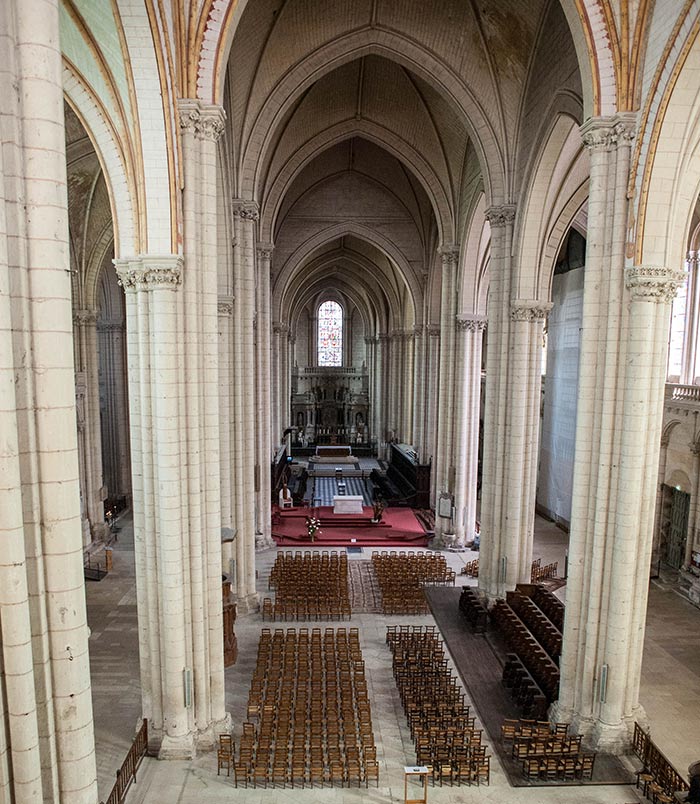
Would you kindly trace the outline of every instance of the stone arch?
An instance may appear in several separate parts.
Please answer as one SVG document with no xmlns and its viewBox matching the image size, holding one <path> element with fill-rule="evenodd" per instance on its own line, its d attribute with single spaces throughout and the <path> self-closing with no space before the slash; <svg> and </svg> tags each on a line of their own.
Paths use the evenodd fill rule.
<svg viewBox="0 0 700 804">
<path fill-rule="evenodd" d="M 583 202 L 574 205 L 573 211 L 569 208 L 569 221 L 560 212 L 555 221 L 549 217 L 564 198 L 564 209 L 570 206 L 571 197 L 580 192 L 583 184 L 587 184 L 588 170 L 584 171 L 586 158 L 579 136 L 577 122 L 567 114 L 560 114 L 547 124 L 546 135 L 541 138 L 542 146 L 538 151 L 530 172 L 529 185 L 525 194 L 525 202 L 516 232 L 519 272 L 516 292 L 520 298 L 549 299 L 553 262 L 544 265 L 544 250 L 559 236 L 560 243 L 565 233 L 562 228 L 570 223 Z M 557 171 L 564 173 L 557 179 Z"/>
<path fill-rule="evenodd" d="M 685 251 L 692 215 L 700 190 L 700 96 L 697 91 L 700 80 L 700 19 L 685 42 L 661 96 L 658 100 L 659 108 L 651 131 L 645 131 L 642 148 L 646 155 L 641 174 L 639 206 L 634 254 L 636 264 L 681 269 L 684 263 Z"/>
<path fill-rule="evenodd" d="M 394 243 L 370 227 L 351 221 L 347 221 L 326 227 L 305 241 L 287 258 L 276 279 L 272 292 L 272 318 L 282 320 L 282 315 L 284 290 L 299 265 L 313 252 L 330 241 L 349 234 L 354 235 L 369 242 L 380 250 L 399 270 L 410 291 L 416 322 L 422 307 L 422 293 L 419 279 L 404 256 Z"/>
<path fill-rule="evenodd" d="M 458 281 L 461 314 L 480 315 L 486 315 L 485 303 L 487 295 L 481 290 L 484 277 L 482 273 L 484 252 L 487 242 L 490 238 L 490 227 L 485 215 L 486 207 L 486 201 L 485 194 L 481 193 L 474 207 L 469 224 L 466 229 L 466 235 L 462 249 L 463 255 L 460 266 L 461 277 Z"/>
<path fill-rule="evenodd" d="M 385 149 L 412 171 L 421 184 L 431 202 L 436 220 L 440 239 L 448 241 L 453 239 L 454 222 L 448 195 L 432 167 L 411 145 L 391 131 L 370 121 L 365 120 L 344 122 L 321 132 L 299 148 L 280 170 L 265 197 L 261 213 L 261 238 L 268 241 L 272 240 L 279 209 L 286 192 L 296 177 L 319 153 L 355 136 L 360 136 Z"/>
<path fill-rule="evenodd" d="M 556 261 L 565 237 L 571 228 L 574 221 L 579 212 L 588 199 L 589 193 L 589 181 L 587 180 L 578 187 L 565 205 L 552 228 L 548 239 L 542 252 L 542 270 L 540 276 L 541 283 L 538 298 L 547 299 L 551 297 L 551 289 Z"/>
<path fill-rule="evenodd" d="M 392 288 L 382 286 L 373 275 L 374 264 L 361 254 L 348 254 L 335 251 L 323 253 L 307 265 L 309 269 L 305 278 L 299 277 L 297 282 L 292 282 L 289 287 L 290 294 L 285 295 L 285 301 L 289 299 L 292 318 L 297 305 L 306 304 L 309 300 L 301 297 L 304 292 L 302 285 L 309 284 L 310 277 L 315 283 L 317 274 L 319 281 L 323 281 L 325 267 L 340 260 L 356 267 L 356 272 L 348 275 L 348 279 L 357 279 L 357 282 L 346 282 L 344 291 L 356 304 L 366 314 L 365 323 L 369 332 L 373 327 L 378 331 L 388 331 L 392 326 L 390 315 L 392 310 L 398 309 L 400 302 Z M 384 311 L 376 302 L 383 292 L 387 297 L 389 312 Z M 361 294 L 357 289 L 363 279 L 371 293 Z"/>
<path fill-rule="evenodd" d="M 136 221 L 140 213 L 137 197 L 133 167 L 105 110 L 76 72 L 64 60 L 63 79 L 64 96 L 77 116 L 91 140 L 101 166 L 109 195 L 114 233 L 115 257 L 141 252 L 139 229 Z"/>
<path fill-rule="evenodd" d="M 378 55 L 395 62 L 418 75 L 451 101 L 465 115 L 465 122 L 481 165 L 487 197 L 490 204 L 503 203 L 506 194 L 505 181 L 504 154 L 491 122 L 473 94 L 453 71 L 414 41 L 393 32 L 362 29 L 339 37 L 319 48 L 288 71 L 278 83 L 259 114 L 246 142 L 241 171 L 239 194 L 243 197 L 257 197 L 261 183 L 266 154 L 271 145 L 273 134 L 289 109 L 306 90 L 322 76 L 342 65 L 366 55 Z"/>
</svg>

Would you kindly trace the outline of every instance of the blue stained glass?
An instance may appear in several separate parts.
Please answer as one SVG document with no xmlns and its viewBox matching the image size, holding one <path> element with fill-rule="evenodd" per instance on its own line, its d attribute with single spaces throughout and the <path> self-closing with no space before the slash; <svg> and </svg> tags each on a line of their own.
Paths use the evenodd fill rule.
<svg viewBox="0 0 700 804">
<path fill-rule="evenodd" d="M 327 301 L 320 305 L 318 312 L 318 366 L 342 366 L 342 343 L 343 315 L 341 306 L 335 301 Z"/>
</svg>

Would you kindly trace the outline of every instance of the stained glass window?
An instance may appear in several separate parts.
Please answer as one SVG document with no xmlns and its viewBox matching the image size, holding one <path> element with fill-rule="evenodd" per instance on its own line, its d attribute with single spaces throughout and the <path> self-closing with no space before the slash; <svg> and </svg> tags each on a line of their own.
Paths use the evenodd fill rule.
<svg viewBox="0 0 700 804">
<path fill-rule="evenodd" d="M 327 301 L 320 305 L 318 312 L 318 366 L 342 366 L 342 341 L 343 317 L 341 305 L 334 301 Z"/>
</svg>

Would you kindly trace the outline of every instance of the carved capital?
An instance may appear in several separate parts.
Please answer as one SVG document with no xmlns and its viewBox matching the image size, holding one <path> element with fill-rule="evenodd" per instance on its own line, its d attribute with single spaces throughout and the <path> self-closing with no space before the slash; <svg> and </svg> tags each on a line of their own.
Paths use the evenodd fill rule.
<svg viewBox="0 0 700 804">
<path fill-rule="evenodd" d="M 217 309 L 219 317 L 227 317 L 233 315 L 234 296 L 218 296 L 218 302 Z"/>
<path fill-rule="evenodd" d="M 260 259 L 270 260 L 274 249 L 274 244 L 268 243 L 259 242 L 256 246 L 256 252 L 259 260 Z"/>
<path fill-rule="evenodd" d="M 620 113 L 612 116 L 603 116 L 590 118 L 580 127 L 580 131 L 583 143 L 589 150 L 610 150 L 620 145 L 630 146 L 636 135 L 637 117 L 635 113 Z"/>
<path fill-rule="evenodd" d="M 458 244 L 450 243 L 442 244 L 438 249 L 438 254 L 440 255 L 443 266 L 456 266 L 458 262 L 460 249 Z"/>
<path fill-rule="evenodd" d="M 515 205 L 509 204 L 488 207 L 485 212 L 485 216 L 489 223 L 491 228 L 504 227 L 508 224 L 512 224 L 514 220 L 516 211 Z"/>
<path fill-rule="evenodd" d="M 259 217 L 259 207 L 256 201 L 247 201 L 240 199 L 234 199 L 232 209 L 234 217 L 238 217 L 247 221 L 258 221 Z"/>
<path fill-rule="evenodd" d="M 700 442 L 689 442 L 688 446 L 691 453 L 695 456 L 700 456 Z M 665 446 L 667 446 L 670 440 L 670 436 L 666 436 L 666 442 Z M 663 442 L 663 437 L 662 440 L 662 445 L 664 445 Z"/>
<path fill-rule="evenodd" d="M 179 255 L 142 255 L 134 259 L 114 261 L 119 279 L 119 284 L 124 287 L 125 291 L 134 291 L 164 289 L 170 289 L 175 290 L 181 283 L 183 257 Z"/>
<path fill-rule="evenodd" d="M 553 305 L 551 302 L 545 302 L 537 300 L 511 300 L 511 318 L 513 321 L 536 322 L 541 322 L 545 321 Z"/>
<path fill-rule="evenodd" d="M 180 130 L 193 136 L 198 139 L 217 141 L 224 132 L 226 116 L 222 106 L 203 104 L 198 101 L 189 99 L 183 99 L 178 102 L 178 110 Z"/>
<path fill-rule="evenodd" d="M 485 330 L 487 325 L 487 319 L 485 316 L 473 315 L 458 315 L 456 318 L 456 329 L 460 331 L 481 332 Z"/>
<path fill-rule="evenodd" d="M 625 285 L 631 294 L 633 301 L 641 301 L 668 304 L 675 298 L 678 289 L 685 279 L 685 272 L 664 267 L 648 266 L 634 266 L 625 269 Z"/>
<path fill-rule="evenodd" d="M 289 326 L 283 322 L 275 321 L 272 324 L 273 333 L 280 335 L 289 334 Z"/>
<path fill-rule="evenodd" d="M 85 309 L 73 310 L 73 323 L 78 326 L 82 326 L 97 323 L 98 313 L 96 310 Z"/>
<path fill-rule="evenodd" d="M 440 327 L 435 325 L 428 325 L 426 328 L 427 335 L 430 337 L 440 337 Z"/>
</svg>

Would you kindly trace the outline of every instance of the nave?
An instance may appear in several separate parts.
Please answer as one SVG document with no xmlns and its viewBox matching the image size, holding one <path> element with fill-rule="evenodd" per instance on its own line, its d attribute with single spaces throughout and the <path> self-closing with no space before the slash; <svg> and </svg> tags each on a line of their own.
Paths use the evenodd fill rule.
<svg viewBox="0 0 700 804">
<path fill-rule="evenodd" d="M 139 771 L 137 785 L 130 790 L 128 802 L 176 801 L 181 802 L 275 802 L 281 800 L 338 802 L 352 800 L 403 801 L 403 766 L 415 761 L 414 748 L 391 671 L 391 658 L 385 642 L 387 624 L 410 623 L 424 625 L 435 623 L 431 616 L 388 616 L 376 613 L 354 613 L 352 620 L 341 623 L 307 623 L 311 627 L 328 625 L 358 627 L 366 671 L 380 770 L 379 788 L 320 788 L 300 790 L 259 789 L 235 790 L 232 778 L 216 775 L 216 753 L 203 753 L 191 762 L 145 760 Z M 101 582 L 87 585 L 92 679 L 100 798 L 104 800 L 112 784 L 114 771 L 128 750 L 141 711 L 137 649 L 136 598 L 133 565 L 133 539 L 130 519 L 124 518 L 114 549 L 114 570 Z M 677 769 L 684 771 L 695 758 L 695 725 L 700 717 L 700 627 L 700 612 L 679 597 L 670 586 L 651 581 L 642 679 L 641 700 L 653 722 L 653 738 Z M 592 786 L 568 788 L 511 788 L 496 758 L 491 759 L 491 785 L 477 787 L 430 787 L 429 801 L 504 801 L 621 804 L 642 800 L 633 786 Z M 267 625 L 258 613 L 240 614 L 235 625 L 239 648 L 239 661 L 226 671 L 226 705 L 232 715 L 234 739 L 239 740 L 261 628 Z M 555 561 L 564 566 L 567 536 L 540 517 L 536 518 L 535 553 L 544 564 Z M 259 554 L 257 588 L 260 598 L 269 595 L 267 579 L 278 552 L 270 549 Z M 478 553 L 443 553 L 456 573 Z M 371 549 L 359 556 L 349 556 L 348 562 L 371 558 Z M 477 715 L 484 702 L 468 701 Z M 476 583 L 458 574 L 458 583 Z M 283 627 L 305 625 L 296 622 L 276 624 Z M 566 585 L 556 592 L 564 600 Z"/>
</svg>

